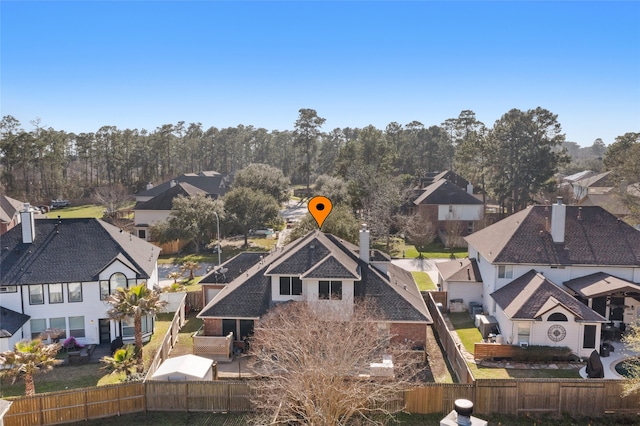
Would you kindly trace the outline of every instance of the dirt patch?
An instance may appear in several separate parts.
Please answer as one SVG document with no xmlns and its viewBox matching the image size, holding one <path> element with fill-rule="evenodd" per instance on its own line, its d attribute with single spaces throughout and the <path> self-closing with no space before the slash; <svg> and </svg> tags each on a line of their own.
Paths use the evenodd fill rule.
<svg viewBox="0 0 640 426">
<path fill-rule="evenodd" d="M 453 383 L 453 379 L 448 367 L 444 354 L 438 342 L 431 326 L 427 327 L 427 341 L 426 348 L 428 355 L 427 361 L 435 382 L 438 383 Z"/>
</svg>

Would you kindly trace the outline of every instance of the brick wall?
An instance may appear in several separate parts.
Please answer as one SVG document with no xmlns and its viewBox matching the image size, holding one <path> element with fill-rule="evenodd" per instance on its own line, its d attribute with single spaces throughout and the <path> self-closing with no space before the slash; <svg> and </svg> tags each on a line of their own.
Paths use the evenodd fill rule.
<svg viewBox="0 0 640 426">
<path fill-rule="evenodd" d="M 222 336 L 222 319 L 208 318 L 204 318 L 204 332 L 205 336 Z"/>
<path fill-rule="evenodd" d="M 414 323 L 390 323 L 390 333 L 393 337 L 391 341 L 395 342 L 404 343 L 405 339 L 412 341 L 417 345 L 424 346 L 426 342 L 427 330 L 427 325 Z"/>
</svg>

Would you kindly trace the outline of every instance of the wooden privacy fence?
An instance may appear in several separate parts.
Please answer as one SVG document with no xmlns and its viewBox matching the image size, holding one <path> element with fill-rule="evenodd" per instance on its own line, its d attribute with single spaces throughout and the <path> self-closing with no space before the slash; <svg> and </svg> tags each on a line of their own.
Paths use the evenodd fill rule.
<svg viewBox="0 0 640 426">
<path fill-rule="evenodd" d="M 404 406 L 407 412 L 418 414 L 447 413 L 452 410 L 455 399 L 464 398 L 474 402 L 474 413 L 481 415 L 496 413 L 520 415 L 547 413 L 552 414 L 567 413 L 574 416 L 586 416 L 601 417 L 610 414 L 640 414 L 640 393 L 621 398 L 623 381 L 599 379 L 506 379 L 502 380 L 478 380 L 472 384 L 428 384 L 405 392 L 389 402 L 389 407 L 398 408 Z M 250 396 L 251 382 L 218 381 L 200 382 L 168 382 L 150 381 L 145 383 L 131 383 L 43 394 L 32 397 L 16 398 L 4 417 L 4 426 L 41 426 L 80 421 L 142 411 L 251 412 Z"/>
<path fill-rule="evenodd" d="M 186 319 L 185 312 L 186 293 L 182 299 L 175 313 L 171 323 L 157 352 L 149 368 L 145 377 L 145 380 L 150 378 L 169 355 L 171 350 L 177 341 L 180 330 L 185 323 Z"/>
<path fill-rule="evenodd" d="M 471 383 L 475 380 L 469 368 L 465 359 L 460 350 L 456 341 L 451 336 L 446 323 L 430 292 L 426 300 L 427 306 L 433 320 L 433 326 L 439 338 L 450 364 L 454 371 L 460 383 Z"/>
<path fill-rule="evenodd" d="M 16 398 L 2 420 L 6 426 L 52 425 L 106 417 L 137 412 L 146 411 L 144 383 L 132 383 L 72 390 L 52 393 L 41 394 L 31 397 Z"/>
<path fill-rule="evenodd" d="M 474 359 L 479 360 L 497 358 L 506 358 L 513 357 L 515 350 L 516 346 L 503 344 L 491 343 L 475 343 L 474 348 Z"/>
<path fill-rule="evenodd" d="M 188 382 L 168 382 L 148 381 L 146 385 L 146 395 L 147 411 L 194 411 L 217 412 L 246 412 L 251 410 L 250 399 L 250 385 L 246 382 L 203 382 L 198 381 Z"/>
</svg>

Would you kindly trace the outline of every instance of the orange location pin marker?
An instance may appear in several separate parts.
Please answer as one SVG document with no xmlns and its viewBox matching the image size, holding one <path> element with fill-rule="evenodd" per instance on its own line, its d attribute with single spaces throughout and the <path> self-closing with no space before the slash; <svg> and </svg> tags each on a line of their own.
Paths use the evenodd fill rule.
<svg viewBox="0 0 640 426">
<path fill-rule="evenodd" d="M 331 201 L 327 198 L 323 196 L 316 196 L 311 199 L 308 203 L 308 209 L 310 213 L 314 218 L 318 225 L 320 229 L 325 220 L 330 213 L 332 209 L 332 205 Z"/>
</svg>

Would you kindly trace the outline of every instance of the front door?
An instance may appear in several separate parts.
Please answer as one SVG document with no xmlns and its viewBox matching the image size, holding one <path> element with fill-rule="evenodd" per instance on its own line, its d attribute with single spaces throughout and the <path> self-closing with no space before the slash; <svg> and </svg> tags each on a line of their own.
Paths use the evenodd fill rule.
<svg viewBox="0 0 640 426">
<path fill-rule="evenodd" d="M 111 343 L 110 324 L 110 320 L 108 319 L 99 319 L 99 326 L 100 344 L 107 344 Z"/>
</svg>

